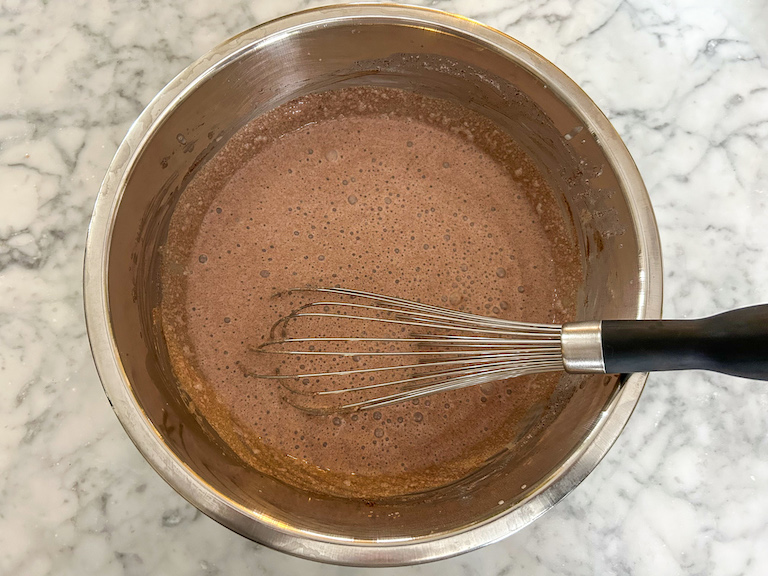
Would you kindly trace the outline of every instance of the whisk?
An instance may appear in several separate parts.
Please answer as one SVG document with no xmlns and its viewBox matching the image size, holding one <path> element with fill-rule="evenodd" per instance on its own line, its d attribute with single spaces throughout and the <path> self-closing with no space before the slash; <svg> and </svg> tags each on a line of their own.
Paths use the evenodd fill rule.
<svg viewBox="0 0 768 576">
<path fill-rule="evenodd" d="M 477 315 L 382 295 L 341 288 L 313 288 L 290 291 L 323 294 L 334 298 L 310 302 L 291 312 L 274 324 L 267 341 L 252 350 L 261 358 L 271 358 L 250 374 L 258 378 L 279 380 L 289 393 L 287 400 L 305 411 L 323 414 L 370 409 L 413 400 L 429 395 L 526 375 L 557 371 L 609 374 L 694 369 L 709 370 L 752 379 L 768 380 L 768 304 L 747 307 L 696 320 L 608 320 L 568 322 L 562 325 L 519 322 Z"/>
</svg>

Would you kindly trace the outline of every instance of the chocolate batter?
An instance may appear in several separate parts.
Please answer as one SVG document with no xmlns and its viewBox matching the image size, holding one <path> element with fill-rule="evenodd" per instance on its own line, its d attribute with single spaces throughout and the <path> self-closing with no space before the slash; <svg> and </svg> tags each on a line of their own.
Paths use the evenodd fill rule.
<svg viewBox="0 0 768 576">
<path fill-rule="evenodd" d="M 290 484 L 317 492 L 348 497 L 378 498 L 432 489 L 464 477 L 507 446 L 524 438 L 541 414 L 557 384 L 558 374 L 540 375 L 451 392 L 378 410 L 335 416 L 308 415 L 287 404 L 278 382 L 253 379 L 253 348 L 266 340 L 271 324 L 301 303 L 299 296 L 273 297 L 275 293 L 302 286 L 338 286 L 380 293 L 497 317 L 540 322 L 564 322 L 572 317 L 582 275 L 575 241 L 567 230 L 551 190 L 525 154 L 490 121 L 457 105 L 394 89 L 352 88 L 303 97 L 280 107 L 245 126 L 198 173 L 182 195 L 171 220 L 162 271 L 162 325 L 174 371 L 198 416 L 205 419 L 247 463 Z"/>
</svg>

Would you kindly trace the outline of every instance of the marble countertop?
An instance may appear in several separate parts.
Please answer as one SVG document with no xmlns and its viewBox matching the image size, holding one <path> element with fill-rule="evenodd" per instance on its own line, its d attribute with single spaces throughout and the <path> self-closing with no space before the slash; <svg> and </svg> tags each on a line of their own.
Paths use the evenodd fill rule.
<svg viewBox="0 0 768 576">
<path fill-rule="evenodd" d="M 99 183 L 127 127 L 160 88 L 191 61 L 231 35 L 276 16 L 317 4 L 308 1 L 166 0 L 139 3 L 128 0 L 5 0 L 0 6 L 0 264 L 0 574 L 27 575 L 248 574 L 354 574 L 365 570 L 327 566 L 289 557 L 243 539 L 194 510 L 150 469 L 122 430 L 101 389 L 89 351 L 83 316 L 81 280 L 85 234 Z M 665 266 L 665 317 L 692 317 L 768 299 L 768 0 L 441 0 L 429 5 L 469 16 L 496 27 L 530 45 L 573 77 L 609 116 L 628 145 L 648 186 L 660 227 Z M 485 549 L 430 565 L 382 571 L 426 575 L 767 574 L 768 563 L 768 385 L 704 373 L 653 374 L 628 427 L 596 471 L 559 505 L 524 531 Z"/>
</svg>

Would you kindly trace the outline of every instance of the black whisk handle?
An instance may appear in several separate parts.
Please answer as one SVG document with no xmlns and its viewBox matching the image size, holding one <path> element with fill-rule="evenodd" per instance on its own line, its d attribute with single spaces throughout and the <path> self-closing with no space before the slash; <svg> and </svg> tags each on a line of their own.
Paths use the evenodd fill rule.
<svg viewBox="0 0 768 576">
<path fill-rule="evenodd" d="M 610 320 L 601 322 L 601 338 L 605 373 L 625 373 L 657 371 L 699 369 L 708 370 L 751 379 L 768 380 L 768 304 L 737 309 L 702 319 L 686 320 Z"/>
</svg>

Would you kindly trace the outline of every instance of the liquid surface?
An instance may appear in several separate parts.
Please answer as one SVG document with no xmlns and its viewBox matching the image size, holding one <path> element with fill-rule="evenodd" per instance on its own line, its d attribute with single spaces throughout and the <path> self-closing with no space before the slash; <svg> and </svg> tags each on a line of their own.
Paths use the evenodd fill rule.
<svg viewBox="0 0 768 576">
<path fill-rule="evenodd" d="M 352 414 L 321 416 L 305 414 L 284 401 L 285 392 L 276 381 L 254 379 L 253 348 L 264 342 L 273 323 L 303 302 L 301 294 L 274 298 L 275 293 L 302 286 L 338 286 L 390 295 L 485 315 L 524 321 L 561 323 L 572 317 L 581 274 L 576 245 L 566 229 L 553 194 L 531 162 L 508 137 L 487 120 L 459 106 L 393 89 L 355 88 L 308 96 L 282 106 L 245 126 L 198 173 L 182 195 L 174 212 L 163 254 L 161 321 L 175 375 L 191 400 L 190 404 L 245 461 L 284 482 L 320 493 L 365 498 L 379 498 L 431 489 L 461 479 L 512 443 L 523 441 L 544 411 L 560 375 L 545 374 L 435 395 L 427 399 Z"/>
</svg>

